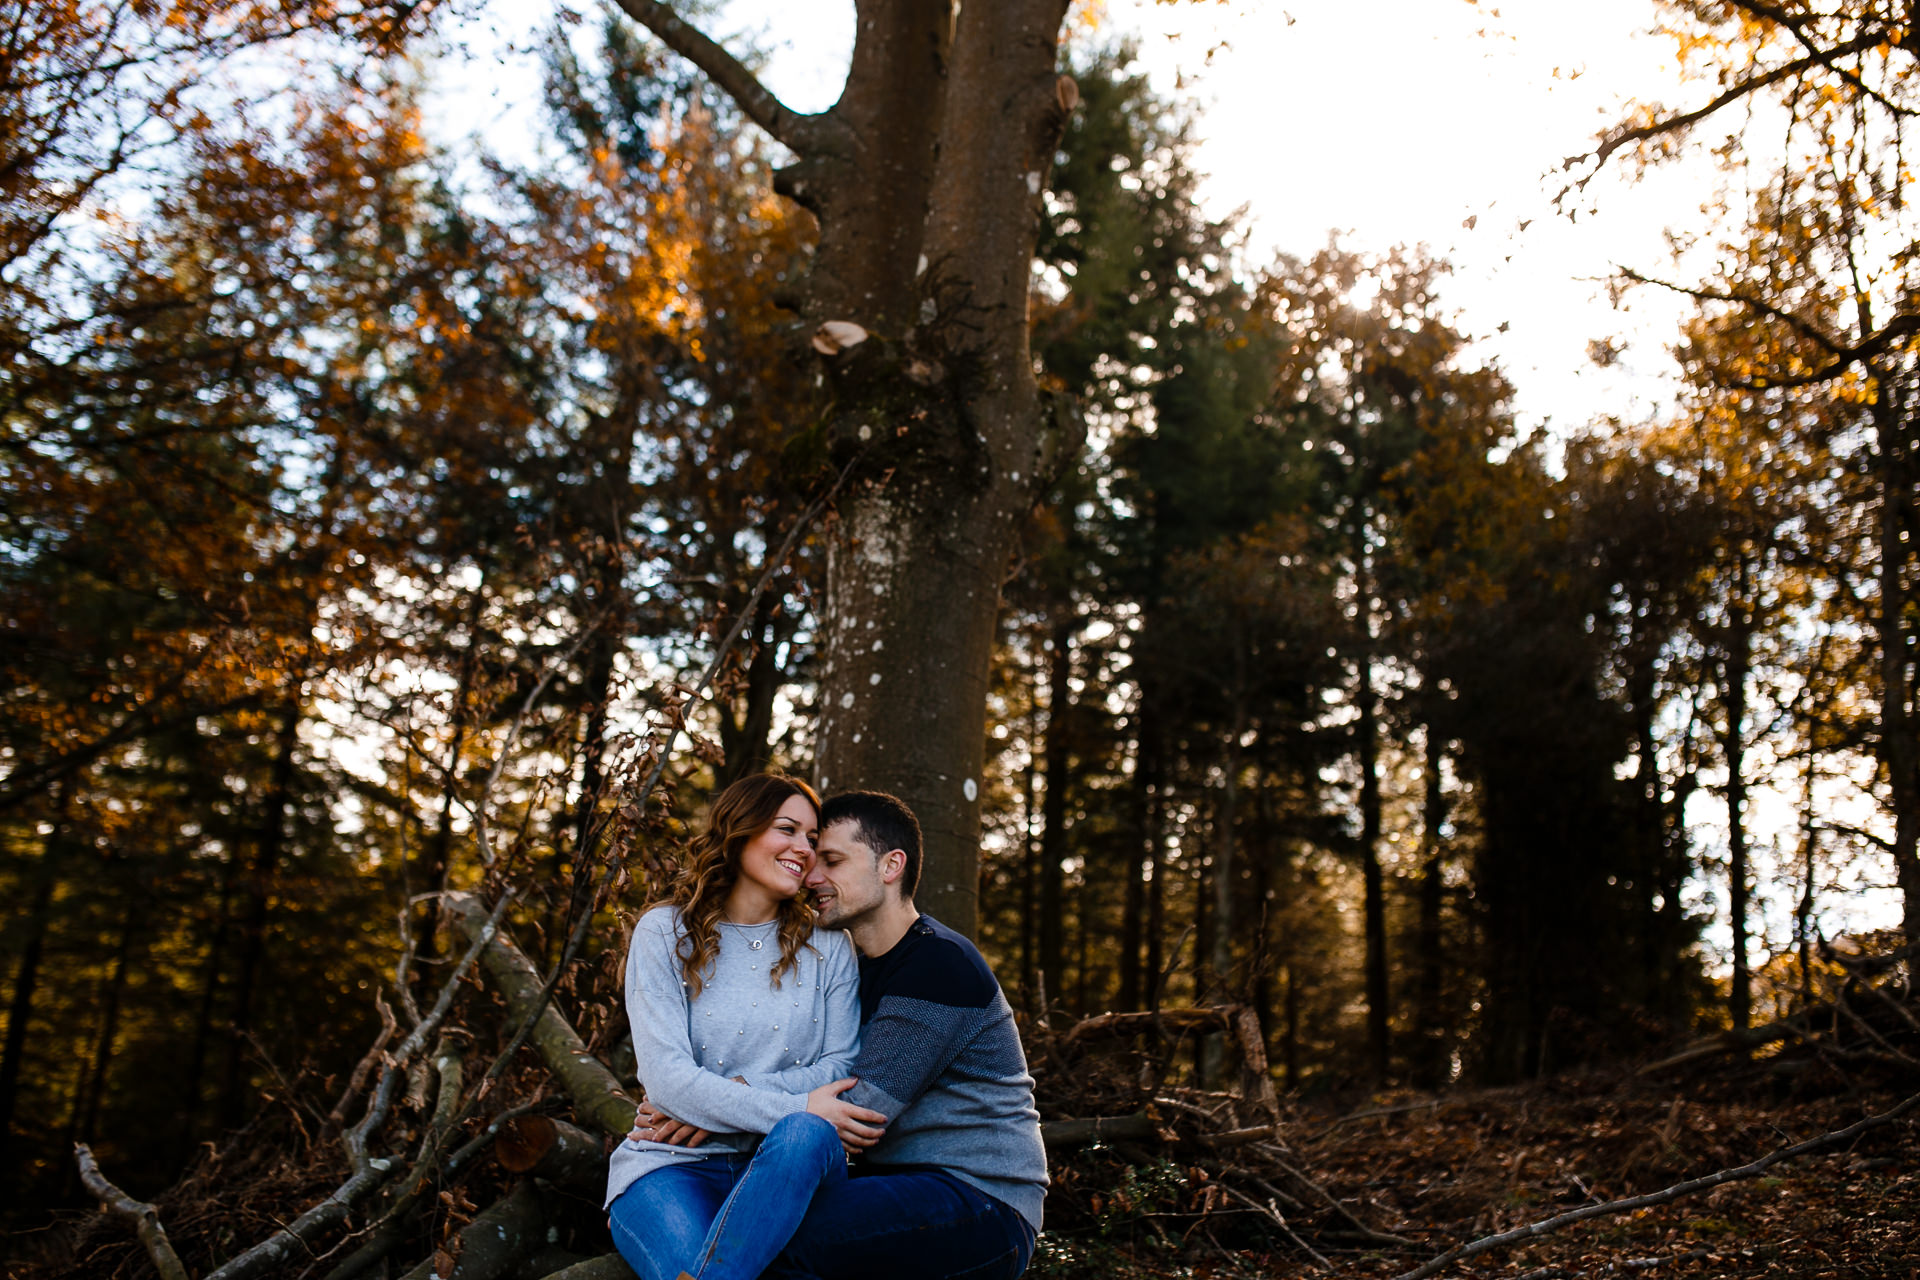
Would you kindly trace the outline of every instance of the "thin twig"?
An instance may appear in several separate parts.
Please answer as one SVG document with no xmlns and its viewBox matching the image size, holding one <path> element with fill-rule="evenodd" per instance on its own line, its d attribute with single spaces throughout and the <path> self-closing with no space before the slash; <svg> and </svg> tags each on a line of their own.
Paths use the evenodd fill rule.
<svg viewBox="0 0 1920 1280">
<path fill-rule="evenodd" d="M 509 730 L 475 802 L 470 805 L 455 798 L 472 816 L 476 825 L 476 842 L 484 864 L 490 868 L 497 860 L 487 819 L 492 793 L 530 714 L 542 698 L 558 672 L 570 662 L 588 638 L 596 633 L 606 620 L 604 613 L 579 629 L 571 644 L 558 657 L 544 665 L 539 678 L 529 690 L 510 725 Z"/>
<path fill-rule="evenodd" d="M 1263 1206 L 1232 1186 L 1221 1183 L 1222 1188 L 1231 1196 L 1274 1223 L 1285 1236 L 1299 1249 L 1310 1257 L 1323 1270 L 1332 1271 L 1332 1264 L 1296 1233 L 1280 1212 L 1277 1203 L 1270 1200 L 1267 1206 Z"/>
</svg>

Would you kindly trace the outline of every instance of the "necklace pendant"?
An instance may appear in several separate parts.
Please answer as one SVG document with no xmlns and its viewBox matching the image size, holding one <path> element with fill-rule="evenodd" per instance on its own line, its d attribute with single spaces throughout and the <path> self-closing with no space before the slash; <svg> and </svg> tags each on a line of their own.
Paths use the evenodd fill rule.
<svg viewBox="0 0 1920 1280">
<path fill-rule="evenodd" d="M 761 950 L 764 944 L 764 939 L 754 938 L 749 941 L 749 945 L 750 949 L 757 951 Z"/>
</svg>

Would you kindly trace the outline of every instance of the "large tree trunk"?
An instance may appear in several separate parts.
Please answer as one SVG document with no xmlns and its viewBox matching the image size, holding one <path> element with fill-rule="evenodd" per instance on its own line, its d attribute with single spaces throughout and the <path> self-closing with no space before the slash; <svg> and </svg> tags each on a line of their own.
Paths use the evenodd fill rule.
<svg viewBox="0 0 1920 1280">
<path fill-rule="evenodd" d="M 1001 584 L 1022 518 L 1058 449 L 1035 377 L 1028 338 L 1028 296 L 1042 191 L 1072 95 L 1057 84 L 1057 44 L 1067 0 L 856 0 L 856 40 L 844 92 L 828 113 L 804 117 L 782 106 L 740 63 L 656 0 L 619 0 L 625 10 L 698 66 L 797 157 L 776 185 L 817 216 L 821 235 L 797 303 L 809 324 L 852 323 L 872 337 L 848 348 L 848 329 L 821 335 L 827 433 L 842 457 L 860 453 L 861 467 L 829 531 L 820 624 L 824 642 L 815 778 L 821 786 L 892 790 L 916 808 L 927 839 L 919 904 L 967 934 L 976 928 L 979 806 L 989 666 Z"/>
</svg>

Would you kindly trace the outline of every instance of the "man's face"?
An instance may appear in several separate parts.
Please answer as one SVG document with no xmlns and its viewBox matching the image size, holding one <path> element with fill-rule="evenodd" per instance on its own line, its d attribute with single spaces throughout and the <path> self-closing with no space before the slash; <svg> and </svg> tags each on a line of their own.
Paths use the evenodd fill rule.
<svg viewBox="0 0 1920 1280">
<path fill-rule="evenodd" d="M 857 823 L 842 820 L 827 827 L 818 837 L 815 860 L 805 884 L 813 894 L 819 926 L 845 929 L 884 904 L 887 890 L 881 874 L 882 858 L 859 839 Z"/>
</svg>

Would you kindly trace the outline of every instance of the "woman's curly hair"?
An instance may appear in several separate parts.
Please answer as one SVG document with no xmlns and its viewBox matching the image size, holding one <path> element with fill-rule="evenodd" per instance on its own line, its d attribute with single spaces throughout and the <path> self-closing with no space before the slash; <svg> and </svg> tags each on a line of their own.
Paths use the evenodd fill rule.
<svg viewBox="0 0 1920 1280">
<path fill-rule="evenodd" d="M 671 887 L 657 903 L 675 907 L 684 933 L 677 950 L 690 998 L 698 996 L 717 954 L 720 922 L 727 898 L 740 876 L 741 853 L 748 843 L 770 827 L 784 804 L 795 795 L 803 797 L 819 812 L 821 800 L 807 783 L 783 774 L 761 773 L 746 776 L 729 785 L 712 804 L 705 829 L 688 844 Z M 779 986 L 784 975 L 797 969 L 799 950 L 808 945 L 815 917 L 810 895 L 802 892 L 780 902 L 778 909 L 780 957 L 770 976 L 774 986 Z"/>
</svg>

